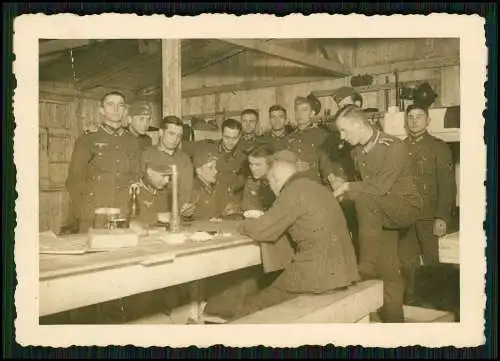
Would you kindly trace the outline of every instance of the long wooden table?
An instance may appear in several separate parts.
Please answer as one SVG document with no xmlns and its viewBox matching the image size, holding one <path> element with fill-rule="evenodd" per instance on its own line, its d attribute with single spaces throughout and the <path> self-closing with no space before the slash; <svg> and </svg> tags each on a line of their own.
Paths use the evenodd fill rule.
<svg viewBox="0 0 500 361">
<path fill-rule="evenodd" d="M 89 253 L 78 255 L 40 255 L 39 302 L 39 315 L 44 316 L 145 292 L 164 288 L 202 279 L 219 274 L 261 264 L 261 253 L 260 246 L 252 240 L 237 234 L 234 222 L 213 223 L 209 222 L 197 222 L 184 227 L 184 231 L 191 232 L 204 230 L 208 231 L 213 230 L 232 233 L 230 237 L 221 237 L 201 242 L 188 241 L 178 245 L 168 245 L 157 236 L 152 235 L 141 238 L 138 247 L 97 253 Z"/>
</svg>

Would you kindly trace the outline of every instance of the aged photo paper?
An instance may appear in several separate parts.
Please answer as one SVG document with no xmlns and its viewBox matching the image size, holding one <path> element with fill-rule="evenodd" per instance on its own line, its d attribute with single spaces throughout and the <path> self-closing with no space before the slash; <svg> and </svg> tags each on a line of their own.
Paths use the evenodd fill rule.
<svg viewBox="0 0 500 361">
<path fill-rule="evenodd" d="M 159 346 L 186 347 L 190 346 L 205 347 L 220 344 L 230 347 L 250 347 L 260 345 L 278 347 L 293 347 L 332 344 L 336 346 L 393 347 L 419 345 L 427 347 L 472 347 L 484 344 L 486 294 L 485 290 L 486 258 L 486 236 L 483 227 L 486 211 L 486 149 L 483 136 L 486 101 L 484 89 L 487 71 L 487 50 L 483 17 L 445 14 L 375 16 L 318 14 L 306 16 L 296 14 L 283 17 L 256 14 L 242 16 L 207 14 L 196 16 L 142 16 L 122 14 L 107 14 L 87 16 L 69 14 L 49 15 L 20 15 L 14 22 L 14 70 L 17 86 L 14 92 L 14 114 L 15 118 L 14 161 L 17 169 L 16 200 L 15 263 L 18 283 L 15 294 L 16 313 L 15 328 L 16 341 L 23 346 L 47 346 L 52 347 L 130 345 L 141 347 Z M 214 39 L 218 38 L 250 39 L 269 38 L 302 39 L 307 38 L 458 38 L 460 43 L 460 169 L 459 173 L 460 197 L 460 323 L 410 323 L 394 324 L 372 323 L 334 324 L 302 324 L 142 325 L 40 325 L 39 264 L 39 208 L 42 201 L 39 196 L 39 142 L 47 141 L 40 135 L 39 118 L 39 39 Z M 74 297 L 85 297 L 85 289 L 74 289 Z"/>
</svg>

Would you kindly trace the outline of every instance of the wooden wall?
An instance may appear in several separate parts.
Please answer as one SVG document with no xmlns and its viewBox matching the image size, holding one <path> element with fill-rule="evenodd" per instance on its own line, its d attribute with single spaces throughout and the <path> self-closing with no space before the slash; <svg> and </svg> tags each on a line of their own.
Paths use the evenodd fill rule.
<svg viewBox="0 0 500 361">
<path fill-rule="evenodd" d="M 374 74 L 374 86 L 372 91 L 363 92 L 366 107 L 385 108 L 383 92 L 377 90 L 376 85 L 395 82 L 391 64 L 401 65 L 405 70 L 399 72 L 399 81 L 410 85 L 416 81 L 428 81 L 439 95 L 434 107 L 457 105 L 460 101 L 459 39 L 392 39 L 368 40 L 360 39 L 356 41 L 333 40 L 331 45 L 326 45 L 323 52 L 309 43 L 299 40 L 288 40 L 287 46 L 299 50 L 307 50 L 321 56 L 325 55 L 339 60 L 351 66 L 354 70 L 354 74 Z M 194 114 L 208 114 L 224 111 L 229 112 L 255 107 L 261 115 L 261 119 L 259 131 L 263 132 L 269 129 L 268 108 L 274 104 L 280 104 L 287 109 L 290 121 L 293 122 L 293 101 L 296 96 L 306 96 L 312 91 L 334 89 L 344 85 L 350 85 L 350 77 L 336 79 L 332 78 L 318 81 L 301 82 L 288 85 L 279 85 L 283 78 L 275 78 L 277 85 L 247 90 L 239 90 L 182 98 L 182 111 L 183 115 Z M 248 63 L 248 57 L 234 57 L 206 71 L 183 79 L 183 90 L 204 87 L 216 89 L 228 84 L 239 84 L 256 80 L 252 70 L 252 64 Z M 273 59 L 260 59 L 258 64 L 263 65 L 266 61 L 273 69 L 287 63 Z M 331 97 L 320 98 L 323 108 L 329 108 L 335 111 L 335 105 Z M 395 87 L 389 91 L 389 106 L 395 105 Z M 264 74 L 264 82 L 268 82 L 272 74 Z M 235 74 L 219 77 L 215 76 L 219 70 L 223 74 Z M 300 75 L 293 75 L 293 79 L 300 78 Z M 243 69 L 237 73 L 235 69 Z"/>
</svg>

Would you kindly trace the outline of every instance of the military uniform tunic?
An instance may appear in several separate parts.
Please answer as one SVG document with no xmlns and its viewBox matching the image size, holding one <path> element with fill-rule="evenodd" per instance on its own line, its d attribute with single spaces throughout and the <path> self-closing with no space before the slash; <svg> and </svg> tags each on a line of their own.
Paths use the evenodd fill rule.
<svg viewBox="0 0 500 361">
<path fill-rule="evenodd" d="M 418 262 L 418 256 L 421 252 L 425 264 L 439 264 L 439 254 L 438 239 L 433 233 L 434 219 L 441 219 L 450 224 L 452 212 L 455 204 L 456 188 L 454 165 L 450 148 L 445 142 L 426 132 L 418 137 L 409 137 L 405 139 L 413 165 L 412 169 L 414 178 L 419 191 L 423 198 L 423 210 L 413 229 L 409 232 L 409 236 L 402 245 L 415 251 L 410 255 L 414 263 Z"/>
<path fill-rule="evenodd" d="M 288 142 L 288 138 L 287 138 L 292 132 L 292 130 L 285 128 L 283 133 L 281 135 L 277 135 L 271 131 L 268 132 L 263 134 L 260 138 L 260 142 L 267 144 L 271 146 L 274 152 L 276 152 L 287 149 Z"/>
<path fill-rule="evenodd" d="M 115 130 L 104 123 L 97 131 L 83 135 L 76 141 L 71 160 L 66 185 L 72 199 L 75 209 L 76 217 L 79 221 L 80 227 L 80 232 L 85 232 L 93 221 L 95 208 L 108 207 L 118 207 L 124 213 L 128 212 L 129 186 L 138 180 L 139 172 L 139 144 L 136 138 L 122 128 Z"/>
<path fill-rule="evenodd" d="M 146 225 L 150 225 L 156 223 L 158 219 L 157 216 L 158 213 L 170 212 L 170 207 L 168 199 L 168 194 L 166 190 L 167 189 L 157 190 L 145 184 L 143 180 L 140 180 L 137 184 L 139 188 L 138 200 L 140 209 L 138 219 L 140 222 Z"/>
<path fill-rule="evenodd" d="M 337 200 L 333 196 L 326 188 L 302 174 L 297 173 L 287 181 L 273 205 L 264 215 L 257 219 L 248 219 L 240 223 L 239 229 L 240 233 L 261 242 L 276 242 L 285 232 L 289 233 L 295 244 L 296 251 L 291 264 L 276 281 L 274 286 L 292 293 L 319 293 L 345 286 L 359 279 L 354 251 L 345 220 Z"/>
<path fill-rule="evenodd" d="M 223 211 L 226 204 L 218 189 L 213 185 L 205 183 L 197 177 L 195 177 L 192 195 L 193 200 L 196 201 L 196 207 L 192 218 L 196 221 L 203 220 L 208 220 L 212 218 L 222 218 Z"/>
<path fill-rule="evenodd" d="M 242 192 L 249 172 L 247 156 L 245 144 L 241 142 L 230 152 L 225 151 L 222 144 L 222 140 L 217 141 L 209 140 L 203 140 L 188 144 L 185 148 L 192 157 L 197 147 L 204 149 L 213 149 L 213 153 L 217 155 L 217 167 L 218 173 L 216 186 L 219 192 L 224 192 L 226 197 L 239 206 L 241 203 Z"/>
<path fill-rule="evenodd" d="M 267 180 L 263 179 L 256 179 L 249 177 L 244 188 L 243 192 L 241 208 L 243 211 L 252 210 L 256 210 L 267 211 L 272 205 L 275 199 L 275 196 L 271 189 Z"/>
<path fill-rule="evenodd" d="M 320 147 L 324 143 L 328 136 L 328 132 L 320 128 L 311 126 L 303 130 L 298 129 L 287 137 L 287 145 L 286 149 L 294 153 L 299 161 L 305 162 L 309 164 L 309 170 L 305 173 L 312 177 L 315 181 L 320 181 L 319 162 L 322 152 Z"/>
<path fill-rule="evenodd" d="M 142 150 L 146 149 L 148 147 L 152 146 L 152 141 L 151 137 L 145 134 L 139 134 L 132 129 L 134 128 L 128 127 L 127 131 L 129 132 L 136 137 L 139 142 L 140 148 Z"/>
</svg>

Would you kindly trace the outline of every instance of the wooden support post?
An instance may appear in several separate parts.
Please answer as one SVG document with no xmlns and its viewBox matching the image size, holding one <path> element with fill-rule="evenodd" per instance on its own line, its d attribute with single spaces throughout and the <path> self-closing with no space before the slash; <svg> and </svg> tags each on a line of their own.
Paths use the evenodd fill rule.
<svg viewBox="0 0 500 361">
<path fill-rule="evenodd" d="M 182 98 L 181 80 L 182 76 L 181 61 L 181 39 L 162 39 L 162 113 L 163 117 L 170 115 L 174 115 L 180 117 L 182 116 L 181 106 L 182 102 Z M 182 306 L 172 311 L 171 317 L 175 323 L 187 323 L 189 318 L 198 323 L 200 316 L 200 286 L 199 282 L 195 281 L 190 286 L 191 301 L 188 305 Z"/>
<path fill-rule="evenodd" d="M 181 116 L 181 39 L 162 39 L 162 115 L 165 116 L 170 115 Z"/>
</svg>

